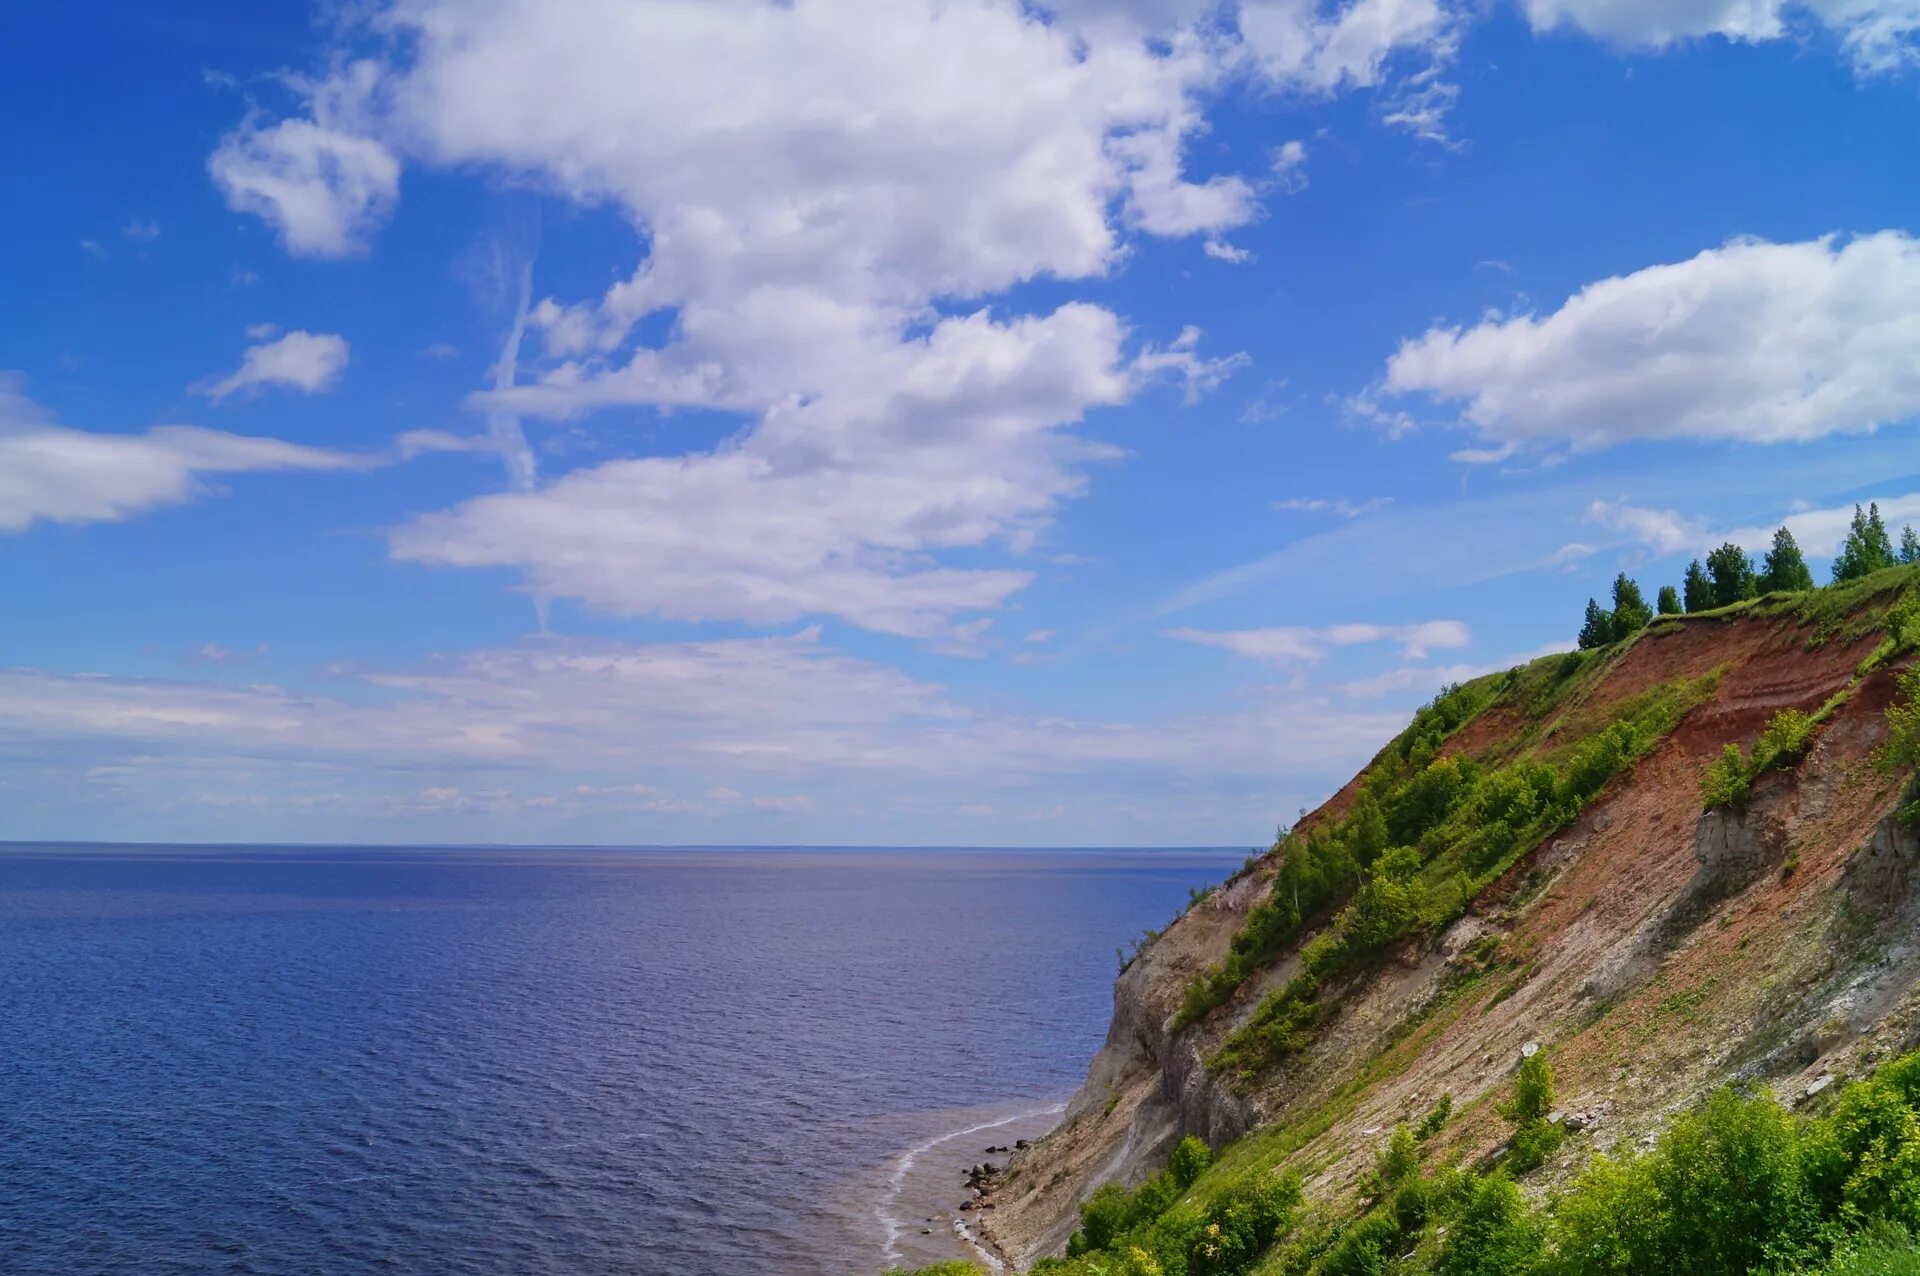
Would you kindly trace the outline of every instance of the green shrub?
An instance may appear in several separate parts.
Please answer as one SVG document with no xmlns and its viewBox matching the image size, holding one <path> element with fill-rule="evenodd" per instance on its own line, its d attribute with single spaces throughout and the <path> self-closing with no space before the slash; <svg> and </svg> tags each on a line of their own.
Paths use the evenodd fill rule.
<svg viewBox="0 0 1920 1276">
<path fill-rule="evenodd" d="M 1686 1269 L 1702 1276 L 1740 1276 L 1797 1261 L 1813 1251 L 1818 1220 L 1804 1172 L 1801 1141 L 1791 1116 L 1768 1094 L 1744 1095 L 1722 1088 L 1698 1108 L 1678 1116 L 1660 1141 L 1648 1169 L 1662 1200 L 1666 1251 L 1670 1257 L 1685 1255 Z"/>
<path fill-rule="evenodd" d="M 1876 1230 L 1868 1235 L 1842 1246 L 1832 1262 L 1821 1270 L 1821 1276 L 1920 1276 L 1920 1247 L 1905 1230 L 1897 1227 Z"/>
<path fill-rule="evenodd" d="M 1552 1070 L 1544 1051 L 1538 1051 L 1523 1058 L 1516 1072 L 1513 1095 L 1505 1110 L 1512 1119 L 1522 1123 L 1544 1117 L 1551 1111 L 1555 1096 L 1555 1085 Z"/>
<path fill-rule="evenodd" d="M 1920 592 L 1909 586 L 1887 613 L 1885 620 L 1888 636 L 1894 644 L 1896 650 L 1910 650 L 1920 646 Z"/>
<path fill-rule="evenodd" d="M 1872 1079 L 1845 1087 L 1832 1114 L 1808 1143 L 1809 1185 L 1827 1212 L 1855 1225 L 1878 1220 L 1920 1227 L 1920 1115 L 1914 1106 L 1920 1098 L 1920 1058 L 1909 1057 L 1884 1066 Z"/>
<path fill-rule="evenodd" d="M 1108 1248 L 1126 1228 L 1129 1210 L 1129 1195 L 1124 1187 L 1114 1181 L 1100 1185 L 1079 1207 L 1081 1225 L 1070 1239 L 1067 1251 L 1070 1256 Z"/>
<path fill-rule="evenodd" d="M 1674 1269 L 1664 1262 L 1666 1207 L 1650 1172 L 1649 1158 L 1628 1155 L 1621 1158 L 1595 1157 L 1570 1188 L 1551 1205 L 1551 1222 L 1557 1260 L 1554 1270 L 1567 1276 L 1626 1276 Z"/>
<path fill-rule="evenodd" d="M 1787 709 L 1776 713 L 1765 728 L 1755 749 L 1754 770 L 1758 772 L 1771 768 L 1790 767 L 1802 757 L 1811 743 L 1815 722 L 1810 715 L 1795 709 Z"/>
<path fill-rule="evenodd" d="M 1519 1123 L 1512 1136 L 1503 1166 L 1517 1174 L 1523 1174 L 1541 1165 L 1559 1149 L 1565 1136 L 1561 1127 L 1543 1118 L 1535 1118 Z"/>
<path fill-rule="evenodd" d="M 1386 1276 L 1398 1254 L 1402 1237 L 1396 1220 L 1383 1211 L 1365 1216 L 1346 1229 L 1324 1259 L 1319 1270 L 1325 1276 Z"/>
<path fill-rule="evenodd" d="M 1188 1135 L 1181 1140 L 1170 1155 L 1168 1170 L 1178 1188 L 1183 1191 L 1194 1183 L 1211 1163 L 1211 1152 L 1207 1144 L 1194 1136 Z"/>
<path fill-rule="evenodd" d="M 1423 1142 L 1433 1137 L 1443 1128 L 1452 1113 L 1453 1101 L 1450 1094 L 1444 1094 L 1422 1119 L 1415 1131 L 1416 1138 Z"/>
<path fill-rule="evenodd" d="M 1382 1193 L 1388 1192 L 1416 1176 L 1419 1170 L 1418 1144 L 1411 1129 L 1403 1123 L 1395 1127 L 1386 1145 L 1379 1152 L 1373 1178 L 1376 1190 Z"/>
<path fill-rule="evenodd" d="M 1898 695 L 1885 711 L 1890 735 L 1877 756 L 1880 765 L 1889 772 L 1908 771 L 1920 765 L 1920 664 L 1899 673 L 1897 680 Z"/>
<path fill-rule="evenodd" d="M 1700 794 L 1703 808 L 1709 811 L 1727 809 L 1737 810 L 1744 807 L 1750 787 L 1750 778 L 1747 760 L 1738 744 L 1729 743 L 1724 746 L 1722 754 L 1705 772 L 1700 781 Z"/>
<path fill-rule="evenodd" d="M 1473 1187 L 1462 1209 L 1449 1227 L 1438 1270 L 1446 1276 L 1524 1276 L 1539 1269 L 1545 1252 L 1545 1230 L 1539 1218 L 1530 1210 L 1513 1182 L 1501 1174 L 1480 1179 Z"/>
</svg>

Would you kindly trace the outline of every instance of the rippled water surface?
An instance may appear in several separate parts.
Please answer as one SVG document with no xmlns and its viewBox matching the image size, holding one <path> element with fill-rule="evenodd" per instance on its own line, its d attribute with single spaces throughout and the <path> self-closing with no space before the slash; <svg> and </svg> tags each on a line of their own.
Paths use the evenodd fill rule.
<svg viewBox="0 0 1920 1276">
<path fill-rule="evenodd" d="M 886 1186 L 902 1152 L 968 1123 L 1043 1106 L 1074 1088 L 1106 1029 L 1115 946 L 1175 913 L 1192 886 L 1219 880 L 1240 855 L 1180 852 L 222 849 L 19 846 L 0 848 L 0 1270 L 22 1272 L 839 1274 L 878 1268 L 887 1220 L 852 1196 Z"/>
</svg>

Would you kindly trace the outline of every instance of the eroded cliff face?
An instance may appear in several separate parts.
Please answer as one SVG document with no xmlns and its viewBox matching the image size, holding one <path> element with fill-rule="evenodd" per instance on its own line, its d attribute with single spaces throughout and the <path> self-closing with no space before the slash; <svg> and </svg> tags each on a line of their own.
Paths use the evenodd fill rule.
<svg viewBox="0 0 1920 1276">
<path fill-rule="evenodd" d="M 1538 1176 L 1548 1184 L 1595 1149 L 1639 1139 L 1724 1079 L 1765 1078 L 1789 1099 L 1912 1043 L 1920 998 L 1920 948 L 1911 941 L 1920 913 L 1920 842 L 1891 816 L 1901 785 L 1872 765 L 1894 688 L 1891 667 L 1857 676 L 1880 633 L 1822 639 L 1795 617 L 1749 617 L 1683 623 L 1648 632 L 1616 654 L 1577 707 L 1589 717 L 1667 680 L 1721 671 L 1714 694 L 1564 829 L 1524 854 L 1441 933 L 1411 939 L 1329 991 L 1334 1011 L 1304 1051 L 1250 1079 L 1213 1070 L 1205 1061 L 1299 965 L 1289 951 L 1199 1023 L 1174 1027 L 1187 984 L 1225 956 L 1231 936 L 1271 888 L 1277 865 L 1264 858 L 1204 899 L 1144 950 L 1116 982 L 1113 1027 L 1059 1129 L 1017 1158 L 982 1219 L 984 1230 L 1017 1267 L 1061 1249 L 1076 1222 L 1077 1203 L 1108 1179 L 1134 1185 L 1160 1167 L 1178 1138 L 1194 1133 L 1218 1148 L 1236 1140 L 1306 1175 L 1309 1196 L 1349 1193 L 1388 1130 L 1449 1094 L 1460 1116 L 1442 1137 L 1463 1157 L 1494 1151 L 1508 1131 L 1488 1100 L 1530 1041 L 1551 1047 L 1563 1106 L 1583 1129 Z M 1727 742 L 1749 745 L 1778 710 L 1814 711 L 1848 689 L 1796 766 L 1759 775 L 1742 810 L 1701 814 L 1699 779 Z M 1443 749 L 1481 758 L 1508 757 L 1519 734 L 1540 729 L 1513 706 L 1495 704 L 1449 738 Z M 1352 784 L 1307 821 L 1337 818 L 1353 797 Z"/>
</svg>

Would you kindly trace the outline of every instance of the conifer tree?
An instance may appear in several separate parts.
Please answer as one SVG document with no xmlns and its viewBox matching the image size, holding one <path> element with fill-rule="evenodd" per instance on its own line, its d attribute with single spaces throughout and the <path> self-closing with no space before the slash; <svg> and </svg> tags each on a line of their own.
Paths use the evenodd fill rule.
<svg viewBox="0 0 1920 1276">
<path fill-rule="evenodd" d="M 1896 558 L 1891 540 L 1877 505 L 1873 502 L 1865 512 L 1856 504 L 1848 535 L 1833 563 L 1833 577 L 1836 582 L 1854 580 L 1895 564 Z"/>
<path fill-rule="evenodd" d="M 1681 614 L 1683 609 L 1680 593 L 1672 584 L 1661 586 L 1657 598 L 1657 606 L 1658 614 L 1663 616 Z"/>
<path fill-rule="evenodd" d="M 1612 613 L 1611 636 L 1614 641 L 1625 639 L 1647 625 L 1652 619 L 1653 611 L 1646 603 L 1637 582 L 1620 572 L 1613 585 L 1614 607 Z"/>
<path fill-rule="evenodd" d="M 1715 606 L 1712 585 L 1700 561 L 1696 559 L 1689 564 L 1684 577 L 1683 588 L 1684 607 L 1687 614 L 1708 610 Z"/>
<path fill-rule="evenodd" d="M 1901 564 L 1911 565 L 1920 562 L 1920 535 L 1918 537 L 1910 524 L 1903 527 L 1898 553 Z"/>
<path fill-rule="evenodd" d="M 1729 541 L 1708 554 L 1707 571 L 1712 580 L 1713 606 L 1724 606 L 1757 596 L 1758 584 L 1751 560 L 1744 550 Z"/>
<path fill-rule="evenodd" d="M 1613 617 L 1601 608 L 1596 601 L 1590 598 L 1587 605 L 1584 622 L 1578 636 L 1578 647 L 1583 650 L 1595 649 L 1607 645 L 1612 639 Z"/>
<path fill-rule="evenodd" d="M 1814 588 L 1814 580 L 1802 553 L 1789 529 L 1783 526 L 1776 530 L 1771 548 L 1766 555 L 1759 584 L 1760 592 L 1808 590 Z"/>
</svg>

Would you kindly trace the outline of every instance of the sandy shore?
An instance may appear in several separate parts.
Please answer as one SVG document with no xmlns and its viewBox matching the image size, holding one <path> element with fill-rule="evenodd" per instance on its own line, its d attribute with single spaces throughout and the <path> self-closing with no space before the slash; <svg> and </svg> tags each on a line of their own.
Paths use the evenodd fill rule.
<svg viewBox="0 0 1920 1276">
<path fill-rule="evenodd" d="M 913 1268 L 942 1260 L 967 1259 L 995 1272 L 1006 1270 L 998 1256 L 987 1248 L 968 1225 L 971 1213 L 958 1208 L 968 1198 L 967 1169 L 986 1160 L 1004 1166 L 1007 1154 L 986 1152 L 987 1147 L 1013 1146 L 1018 1140 L 1038 1138 L 1059 1121 L 1066 1100 L 1028 1100 L 924 1114 L 914 1122 L 923 1133 L 874 1172 L 849 1185 L 845 1223 L 860 1252 L 873 1257 L 849 1276 L 868 1276 L 890 1266 Z"/>
</svg>

